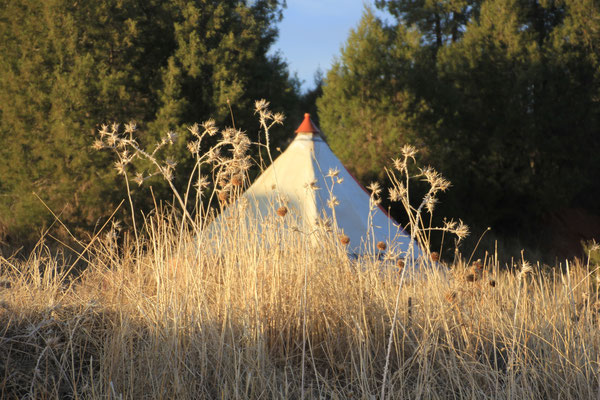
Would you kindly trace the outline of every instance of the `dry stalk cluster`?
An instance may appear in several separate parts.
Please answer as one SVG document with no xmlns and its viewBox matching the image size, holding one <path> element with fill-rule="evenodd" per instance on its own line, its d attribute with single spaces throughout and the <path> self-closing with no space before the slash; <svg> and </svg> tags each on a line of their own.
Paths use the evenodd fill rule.
<svg viewBox="0 0 600 400">
<path fill-rule="evenodd" d="M 42 244 L 29 260 L 0 259 L 0 398 L 119 398 L 128 399 L 151 398 L 332 398 L 494 398 L 567 399 L 596 398 L 599 388 L 600 338 L 598 300 L 589 266 L 568 264 L 550 270 L 524 262 L 516 273 L 499 265 L 497 255 L 470 264 L 457 260 L 449 272 L 432 268 L 422 280 L 406 279 L 403 259 L 397 259 L 397 268 L 381 268 L 390 261 L 375 256 L 353 261 L 346 256 L 343 233 L 335 232 L 324 222 L 319 228 L 323 239 L 317 247 L 300 228 L 289 225 L 294 213 L 283 204 L 274 204 L 272 216 L 259 223 L 270 224 L 272 229 L 261 229 L 241 217 L 235 230 L 219 236 L 217 244 L 206 232 L 205 214 L 189 200 L 228 194 L 221 202 L 231 204 L 247 183 L 249 140 L 240 130 L 220 130 L 211 122 L 189 128 L 193 138 L 187 146 L 198 161 L 184 193 L 174 191 L 179 207 L 159 209 L 130 237 L 115 224 L 96 235 L 77 261 L 85 261 L 88 267 L 79 274 Z M 420 170 L 417 176 L 428 181 L 431 187 L 417 207 L 410 206 L 408 165 L 417 150 L 407 146 L 389 174 L 394 186 L 389 196 L 408 208 L 410 232 L 421 247 L 427 244 L 432 229 L 441 229 L 461 237 L 467 232 L 464 224 L 448 222 L 443 228 L 431 228 L 425 216 L 433 211 L 438 194 L 450 184 L 431 169 Z M 139 150 L 130 124 L 121 133 L 117 125 L 103 129 L 97 147 L 109 147 L 118 153 L 117 168 L 127 175 L 134 158 L 146 157 L 156 170 L 138 175 L 140 183 L 155 173 L 172 182 L 174 163 L 159 159 L 160 148 L 176 138 L 171 133 L 152 151 Z M 267 138 L 269 128 L 284 117 L 269 112 L 267 102 L 259 102 L 256 109 Z M 221 133 L 223 140 L 209 151 L 201 151 L 203 138 Z M 376 252 L 389 251 L 390 243 L 376 243 Z M 375 203 L 379 195 L 377 186 L 371 186 Z M 439 254 L 430 254 L 433 263 L 439 261 Z"/>
</svg>

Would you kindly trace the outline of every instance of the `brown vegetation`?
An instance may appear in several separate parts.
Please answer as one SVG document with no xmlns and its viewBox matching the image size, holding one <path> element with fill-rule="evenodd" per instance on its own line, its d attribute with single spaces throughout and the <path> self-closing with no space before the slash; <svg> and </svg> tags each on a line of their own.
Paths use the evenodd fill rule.
<svg viewBox="0 0 600 400">
<path fill-rule="evenodd" d="M 107 241 L 98 245 L 87 269 L 75 279 L 62 271 L 54 256 L 42 253 L 23 263 L 2 259 L 0 297 L 0 393 L 3 398 L 113 397 L 134 398 L 323 398 L 369 398 L 380 393 L 389 332 L 393 333 L 386 392 L 392 398 L 448 398 L 452 397 L 505 398 L 590 398 L 596 394 L 600 338 L 597 291 L 584 265 L 562 271 L 534 269 L 513 274 L 489 260 L 483 272 L 488 279 L 477 279 L 465 285 L 463 277 L 473 275 L 470 268 L 459 262 L 446 276 L 442 270 L 429 273 L 425 279 L 406 280 L 400 293 L 397 323 L 391 327 L 397 291 L 402 278 L 382 261 L 367 258 L 351 263 L 337 240 L 309 252 L 302 233 L 280 229 L 251 252 L 234 237 L 221 236 L 223 252 L 202 250 L 211 245 L 191 235 L 179 236 L 177 223 L 165 216 L 148 222 L 141 257 L 137 260 L 132 246 L 118 251 Z M 285 243 L 280 248 L 268 243 Z"/>
</svg>

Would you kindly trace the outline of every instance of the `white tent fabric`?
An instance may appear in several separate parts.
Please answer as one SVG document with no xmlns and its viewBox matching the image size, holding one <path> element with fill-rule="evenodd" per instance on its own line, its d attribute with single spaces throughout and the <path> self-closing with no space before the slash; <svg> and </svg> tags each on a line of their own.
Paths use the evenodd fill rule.
<svg viewBox="0 0 600 400">
<path fill-rule="evenodd" d="M 387 251 L 391 250 L 403 258 L 409 250 L 410 237 L 383 209 L 373 204 L 368 193 L 351 175 L 332 151 L 307 116 L 311 132 L 301 132 L 301 128 L 306 125 L 306 119 L 299 129 L 296 137 L 287 148 L 256 180 L 243 194 L 252 215 L 262 218 L 275 215 L 279 206 L 284 206 L 289 210 L 286 218 L 299 224 L 305 232 L 315 231 L 318 224 L 328 221 L 336 231 L 349 237 L 348 252 L 356 255 L 381 253 L 375 248 L 378 242 L 386 243 Z M 419 257 L 421 253 L 416 243 L 411 250 L 412 257 Z M 334 201 L 336 204 L 334 208 L 330 207 Z"/>
</svg>

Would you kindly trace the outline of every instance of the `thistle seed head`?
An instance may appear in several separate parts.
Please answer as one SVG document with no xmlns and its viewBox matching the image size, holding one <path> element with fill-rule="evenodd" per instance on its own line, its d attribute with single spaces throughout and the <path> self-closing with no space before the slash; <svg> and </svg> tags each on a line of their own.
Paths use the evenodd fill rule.
<svg viewBox="0 0 600 400">
<path fill-rule="evenodd" d="M 131 134 L 135 132 L 137 130 L 137 126 L 135 122 L 131 121 L 133 122 L 126 123 L 125 126 L 125 133 Z"/>
<path fill-rule="evenodd" d="M 346 235 L 345 234 L 341 234 L 340 236 L 339 234 L 339 239 L 342 245 L 346 246 L 347 245 L 350 243 L 350 238 Z"/>
<path fill-rule="evenodd" d="M 200 142 L 198 141 L 188 142 L 187 147 L 188 151 L 193 154 L 198 154 L 200 151 Z"/>
<path fill-rule="evenodd" d="M 401 200 L 402 198 L 397 188 L 390 188 L 389 191 L 389 200 L 393 202 L 397 202 Z"/>
<path fill-rule="evenodd" d="M 117 171 L 119 175 L 124 175 L 126 174 L 125 167 L 127 164 L 127 162 L 126 161 L 121 159 L 121 160 L 115 162 L 115 168 Z"/>
<path fill-rule="evenodd" d="M 188 129 L 192 135 L 199 138 L 200 136 L 199 125 L 196 123 L 195 122 L 192 126 L 188 127 Z"/>
<path fill-rule="evenodd" d="M 142 173 L 138 172 L 135 177 L 134 180 L 139 186 L 143 186 L 142 185 L 144 181 L 144 177 Z"/>
<path fill-rule="evenodd" d="M 433 195 L 427 195 L 425 199 L 425 207 L 429 214 L 432 214 L 436 205 L 438 201 Z"/>
<path fill-rule="evenodd" d="M 215 121 L 214 119 L 210 119 L 202 123 L 202 126 L 204 130 L 209 136 L 214 136 L 218 131 L 218 127 L 217 129 Z"/>
<path fill-rule="evenodd" d="M 103 141 L 99 139 L 96 139 L 92 145 L 92 148 L 95 150 L 100 150 L 104 148 L 105 146 Z"/>
<path fill-rule="evenodd" d="M 436 171 L 431 167 L 429 167 L 420 170 L 422 175 L 424 176 L 424 181 L 428 182 L 431 187 L 429 192 L 434 193 L 440 191 L 445 192 L 450 186 L 450 182 L 442 177 L 441 174 Z"/>
<path fill-rule="evenodd" d="M 396 170 L 401 172 L 405 170 L 407 166 L 407 158 L 401 159 L 397 158 L 399 159 L 392 159 L 394 167 Z"/>
<path fill-rule="evenodd" d="M 228 198 L 229 200 L 229 195 L 227 191 L 223 190 L 218 193 L 218 199 L 222 202 L 227 202 Z"/>
<path fill-rule="evenodd" d="M 328 200 L 328 204 L 329 208 L 334 209 L 338 204 L 339 206 L 339 202 L 336 197 L 332 195 L 330 199 Z"/>
<path fill-rule="evenodd" d="M 283 113 L 275 113 L 273 116 L 273 122 L 277 124 L 283 124 L 285 117 Z"/>
<path fill-rule="evenodd" d="M 406 158 L 414 158 L 418 151 L 414 146 L 407 144 L 405 145 L 404 145 L 401 151 L 403 156 Z"/>
<path fill-rule="evenodd" d="M 204 189 L 209 186 L 209 181 L 207 177 L 203 175 L 198 179 L 198 180 L 195 185 L 196 189 L 200 191 Z"/>
<path fill-rule="evenodd" d="M 239 175 L 234 175 L 231 180 L 231 184 L 234 186 L 241 186 L 243 182 L 243 180 L 241 176 Z"/>
<path fill-rule="evenodd" d="M 366 188 L 369 189 L 372 193 L 372 194 L 377 196 L 378 195 L 380 194 L 381 190 L 380 186 L 378 182 L 373 182 Z"/>
<path fill-rule="evenodd" d="M 165 179 L 166 180 L 170 182 L 174 178 L 173 173 L 173 169 L 169 167 L 167 167 L 161 172 L 163 172 L 163 176 Z"/>
<path fill-rule="evenodd" d="M 255 112 L 258 113 L 263 112 L 268 108 L 270 103 L 264 99 L 260 99 L 255 102 Z"/>
<path fill-rule="evenodd" d="M 454 234 L 458 237 L 459 241 L 464 239 L 465 238 L 469 235 L 469 230 L 468 226 L 464 224 L 462 220 L 459 220 L 458 226 L 454 229 Z"/>
<path fill-rule="evenodd" d="M 339 170 L 336 168 L 330 168 L 328 172 L 327 177 L 334 178 L 332 177 L 337 177 L 339 174 Z"/>
</svg>

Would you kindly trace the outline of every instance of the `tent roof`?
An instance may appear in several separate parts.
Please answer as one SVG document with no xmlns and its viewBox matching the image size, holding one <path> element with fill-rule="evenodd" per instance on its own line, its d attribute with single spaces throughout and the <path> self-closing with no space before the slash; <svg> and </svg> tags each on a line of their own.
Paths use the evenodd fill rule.
<svg viewBox="0 0 600 400">
<path fill-rule="evenodd" d="M 297 135 L 287 148 L 255 181 L 243 194 L 252 212 L 248 215 L 254 215 L 260 220 L 276 217 L 277 209 L 283 205 L 290 211 L 284 220 L 291 225 L 301 227 L 304 232 L 316 232 L 315 227 L 329 222 L 336 233 L 343 233 L 351 239 L 347 249 L 350 253 L 361 254 L 376 251 L 377 242 L 386 242 L 387 251 L 393 251 L 397 254 L 405 254 L 409 248 L 410 236 L 379 206 L 373 203 L 368 192 L 348 171 L 332 151 L 323 138 L 319 129 L 312 121 L 307 112 L 302 123 L 296 131 Z M 420 256 L 420 250 L 416 244 L 413 250 L 416 257 Z M 224 212 L 225 216 L 230 212 L 227 208 Z"/>
</svg>

